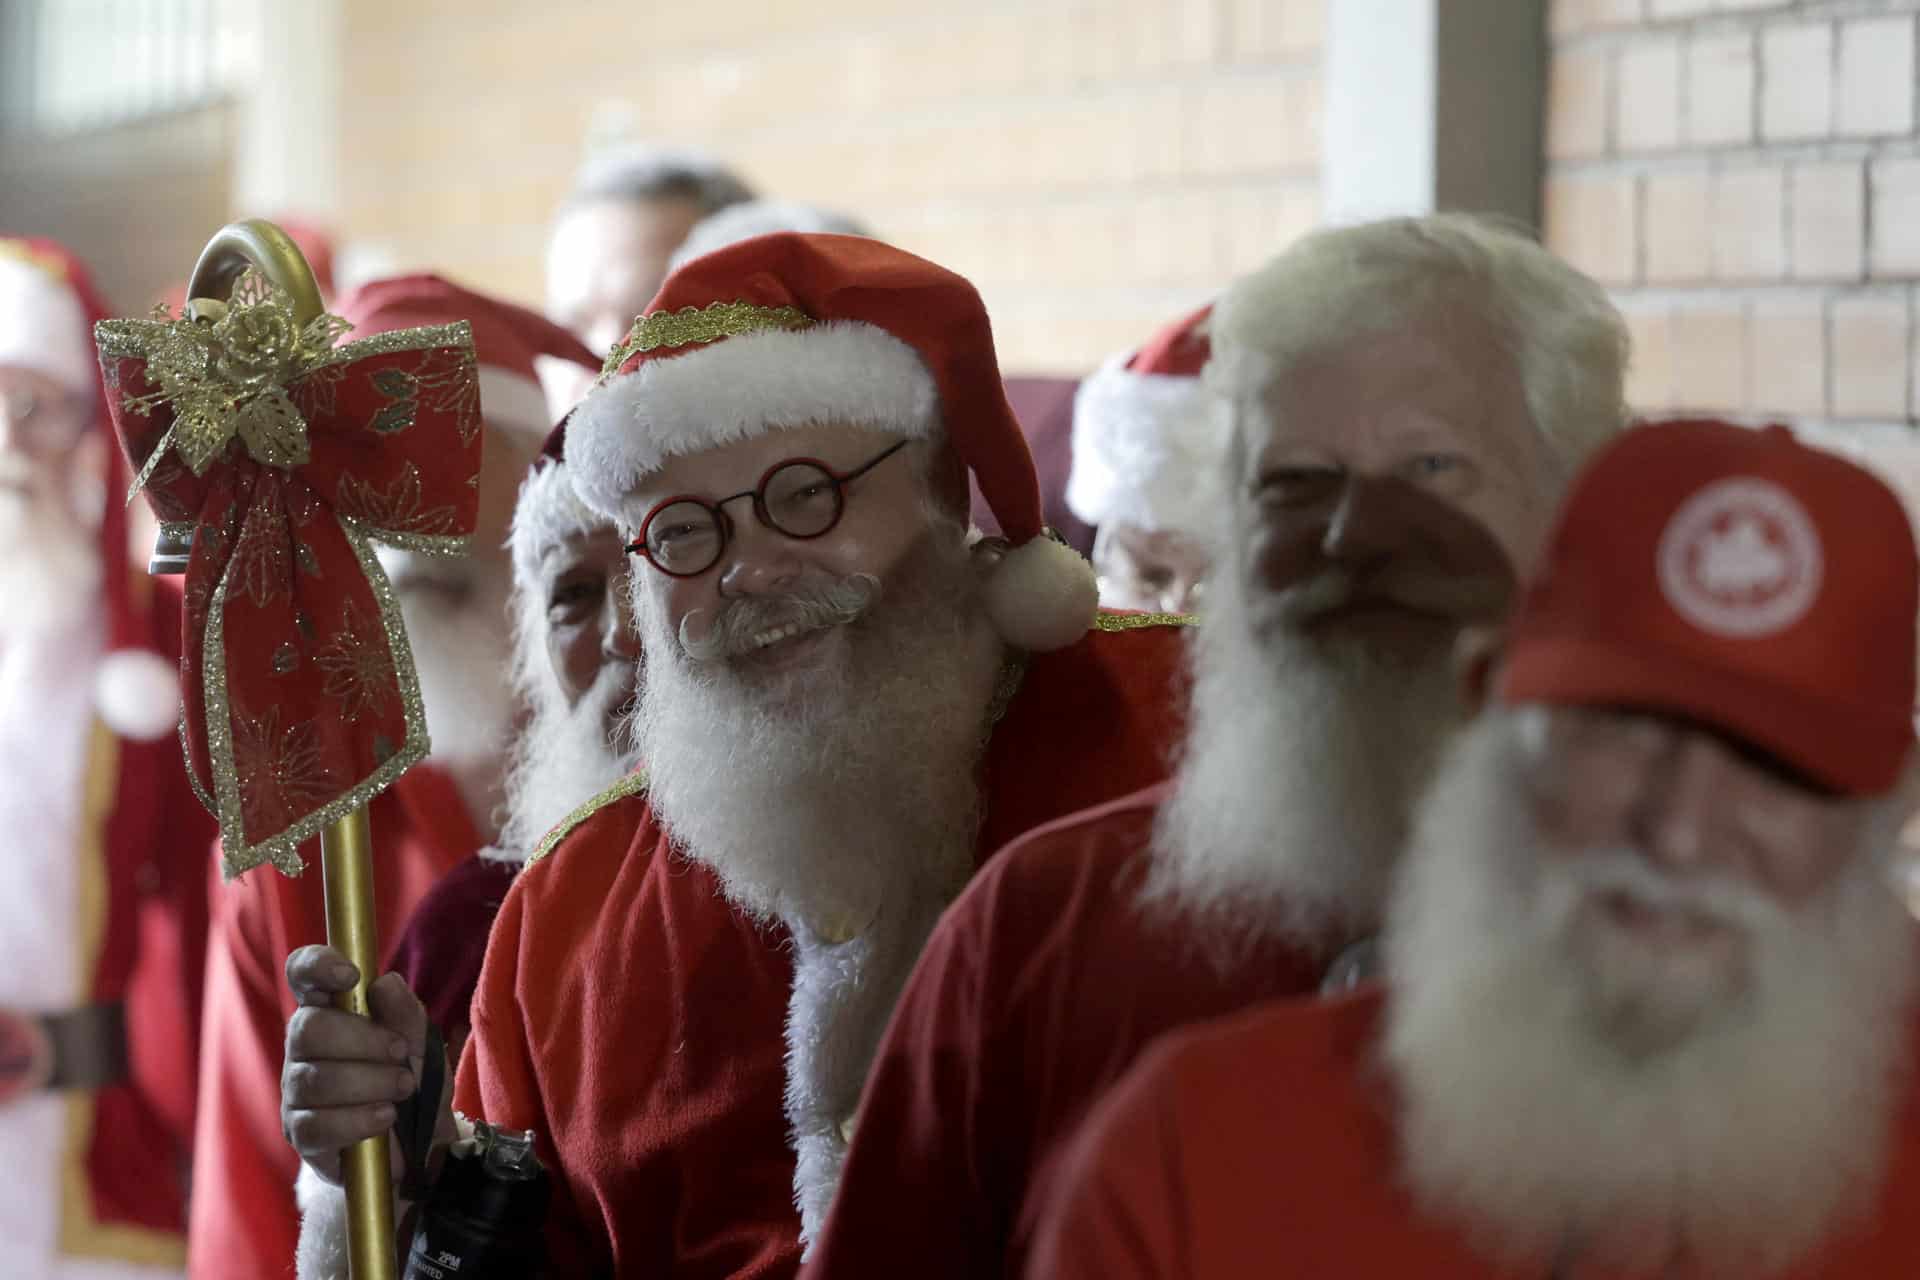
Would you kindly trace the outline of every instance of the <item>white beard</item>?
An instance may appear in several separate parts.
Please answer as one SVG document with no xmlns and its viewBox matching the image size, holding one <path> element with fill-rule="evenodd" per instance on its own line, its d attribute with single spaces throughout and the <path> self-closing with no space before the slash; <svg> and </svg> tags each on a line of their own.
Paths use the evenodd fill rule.
<svg viewBox="0 0 1920 1280">
<path fill-rule="evenodd" d="M 522 861 L 546 834 L 576 808 L 631 772 L 639 759 L 623 726 L 609 733 L 609 721 L 634 695 L 633 667 L 609 662 L 601 668 L 593 687 L 571 708 L 551 678 L 529 698 L 533 713 L 511 748 L 505 783 L 505 816 L 497 843 L 507 858 Z M 548 661 L 543 646 L 533 659 L 543 665 Z"/>
<path fill-rule="evenodd" d="M 45 485 L 29 472 L 16 476 L 30 486 L 26 493 L 9 488 L 0 489 L 0 542 L 8 551 L 0 560 L 0 599 L 7 603 L 0 611 L 0 642 L 68 631 L 98 607 L 103 568 L 96 530 L 74 513 L 67 503 L 45 492 Z M 0 458 L 0 472 L 20 472 L 10 458 Z"/>
<path fill-rule="evenodd" d="M 1513 756 L 1525 713 L 1490 713 L 1458 743 L 1426 803 L 1391 909 L 1386 954 L 1391 992 L 1383 1054 L 1400 1089 L 1403 1173 L 1426 1211 L 1462 1223 L 1481 1246 L 1513 1263 L 1576 1262 L 1584 1269 L 1659 1267 L 1679 1261 L 1703 1274 L 1756 1279 L 1785 1266 L 1870 1204 L 1883 1168 L 1909 1038 L 1915 952 L 1910 920 L 1883 877 L 1897 822 L 1893 804 L 1879 804 L 1860 848 L 1838 882 L 1792 913 L 1737 881 L 1699 885 L 1662 876 L 1629 853 L 1547 854 L 1520 795 Z M 1734 976 L 1573 925 L 1578 907 L 1598 888 L 1678 899 L 1744 934 L 1746 961 Z"/>
<path fill-rule="evenodd" d="M 1360 642 L 1309 639 L 1280 624 L 1265 638 L 1256 635 L 1237 573 L 1225 565 L 1213 577 L 1206 625 L 1196 631 L 1189 727 L 1171 793 L 1156 822 L 1151 870 L 1144 892 L 1147 904 L 1206 921 L 1209 948 L 1228 960 L 1246 943 L 1272 938 L 1314 946 L 1374 927 L 1406 834 L 1414 806 L 1443 744 L 1462 721 L 1448 643 L 1416 656 L 1376 653 Z"/>
<path fill-rule="evenodd" d="M 648 659 L 637 722 L 652 804 L 680 848 L 717 871 L 730 898 L 751 913 L 782 919 L 795 939 L 795 979 L 789 1007 L 786 1109 L 797 1158 L 795 1191 L 805 1242 L 815 1238 L 831 1203 L 846 1148 L 840 1126 L 852 1115 L 892 1007 L 938 915 L 971 875 L 981 806 L 974 771 L 986 738 L 988 709 L 1001 658 L 999 641 L 977 621 L 970 568 L 933 541 L 897 573 L 890 591 L 829 639 L 821 664 L 768 682 L 748 681 L 722 661 L 691 659 L 641 592 L 637 605 Z"/>
</svg>

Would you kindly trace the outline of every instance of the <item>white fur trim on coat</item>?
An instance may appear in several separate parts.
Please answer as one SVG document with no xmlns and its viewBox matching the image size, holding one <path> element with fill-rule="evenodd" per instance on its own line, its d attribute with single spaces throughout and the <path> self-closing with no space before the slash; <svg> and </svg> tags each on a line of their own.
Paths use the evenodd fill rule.
<svg viewBox="0 0 1920 1280">
<path fill-rule="evenodd" d="M 1221 474 L 1230 423 L 1226 407 L 1198 378 L 1136 373 L 1124 368 L 1128 356 L 1117 356 L 1082 382 L 1076 393 L 1072 440 L 1072 465 L 1066 492 L 1067 503 L 1077 516 L 1093 525 L 1121 522 L 1156 531 L 1194 532 L 1211 528 L 1224 495 Z"/>
<path fill-rule="evenodd" d="M 930 438 L 938 427 L 938 392 L 931 373 L 911 347 L 876 326 L 856 321 L 835 321 L 796 331 L 768 330 L 727 338 L 678 356 L 649 360 L 636 371 L 596 387 L 574 412 L 567 427 L 566 458 L 575 489 L 587 506 L 612 519 L 621 516 L 622 497 L 666 459 L 753 437 L 770 428 L 829 422 L 849 422 L 915 438 Z"/>
<path fill-rule="evenodd" d="M 296 1197 L 301 1216 L 301 1227 L 295 1257 L 296 1280 L 350 1280 L 349 1239 L 346 1196 L 343 1188 L 326 1182 L 303 1161 L 296 1182 Z"/>
</svg>

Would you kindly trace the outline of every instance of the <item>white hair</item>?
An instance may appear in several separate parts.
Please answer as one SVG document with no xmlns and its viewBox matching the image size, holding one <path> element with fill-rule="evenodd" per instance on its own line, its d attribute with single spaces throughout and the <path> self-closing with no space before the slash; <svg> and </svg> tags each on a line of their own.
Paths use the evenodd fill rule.
<svg viewBox="0 0 1920 1280">
<path fill-rule="evenodd" d="M 1224 396 L 1239 402 L 1283 376 L 1289 364 L 1357 338 L 1387 332 L 1427 307 L 1465 305 L 1482 317 L 1515 361 L 1532 420 L 1567 475 L 1625 425 L 1624 380 L 1629 344 L 1624 321 L 1601 287 L 1526 236 L 1480 217 L 1441 213 L 1325 229 L 1306 236 L 1261 269 L 1233 284 L 1220 298 L 1212 319 L 1213 354 L 1205 376 Z"/>
<path fill-rule="evenodd" d="M 692 201 L 704 216 L 753 198 L 751 187 L 718 158 L 698 148 L 625 140 L 591 150 L 578 170 L 560 213 L 585 203 L 604 201 L 643 202 L 678 198 Z"/>
<path fill-rule="evenodd" d="M 1596 1270 L 1657 1268 L 1681 1251 L 1704 1275 L 1769 1276 L 1871 1207 L 1885 1161 L 1910 1027 L 1915 955 L 1912 924 L 1887 882 L 1885 861 L 1903 808 L 1893 800 L 1847 801 L 1867 810 L 1852 860 L 1814 899 L 1791 909 L 1739 879 L 1666 876 L 1630 850 L 1553 851 L 1525 803 L 1518 771 L 1527 713 L 1491 711 L 1460 738 L 1425 802 L 1390 908 L 1385 958 L 1391 992 L 1382 1052 L 1398 1087 L 1403 1175 L 1426 1211 L 1460 1223 L 1486 1253 L 1523 1265 L 1572 1264 Z M 1655 952 L 1576 910 L 1595 893 L 1627 893 L 1648 901 L 1674 901 L 1737 932 L 1745 941 L 1744 965 L 1709 964 L 1710 957 Z"/>
<path fill-rule="evenodd" d="M 794 232 L 871 237 L 871 231 L 859 220 L 849 215 L 797 202 L 768 199 L 756 199 L 733 204 L 705 216 L 690 232 L 668 261 L 669 275 L 688 261 L 748 239 L 778 232 Z"/>
</svg>

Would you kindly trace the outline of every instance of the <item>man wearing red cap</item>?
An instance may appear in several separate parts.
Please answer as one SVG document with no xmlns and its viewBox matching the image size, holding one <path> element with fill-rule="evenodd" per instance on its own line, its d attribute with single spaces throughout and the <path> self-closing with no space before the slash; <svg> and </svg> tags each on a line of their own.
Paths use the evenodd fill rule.
<svg viewBox="0 0 1920 1280">
<path fill-rule="evenodd" d="M 1102 1105 L 1073 1156 L 1030 1274 L 1047 1277 L 1352 1276 L 1653 1276 L 1866 1280 L 1908 1274 L 1920 1249 L 1920 1085 L 1916 1085 L 1915 929 L 1888 883 L 1897 830 L 1911 796 L 1917 562 L 1907 520 L 1892 493 L 1854 465 L 1797 444 L 1786 432 L 1689 421 L 1631 432 L 1581 478 L 1500 652 L 1470 667 L 1468 696 L 1492 695 L 1435 780 L 1389 905 L 1383 983 L 1324 1004 L 1288 1003 L 1168 1039 Z"/>
<path fill-rule="evenodd" d="M 494 929 L 456 1094 L 462 1112 L 535 1133 L 558 1181 L 548 1231 L 562 1274 L 787 1275 L 797 1265 L 801 1224 L 816 1225 L 831 1191 L 870 1053 L 927 929 L 983 857 L 1022 831 L 1160 776 L 1180 632 L 1165 619 L 1098 614 L 1086 562 L 1044 535 L 1031 463 L 1003 395 L 985 313 L 972 287 L 954 274 L 874 240 L 784 233 L 737 244 L 682 267 L 617 350 L 616 367 L 567 422 L 566 459 L 583 500 L 618 523 L 636 558 L 634 596 L 647 659 L 636 732 L 651 780 L 614 788 L 521 874 Z M 964 526 L 969 472 L 996 509 L 1006 539 L 975 543 Z"/>
<path fill-rule="evenodd" d="M 193 1121 L 196 1042 L 206 915 L 204 855 L 213 821 L 192 795 L 176 740 L 178 598 L 127 563 L 126 476 L 108 439 L 91 325 L 105 316 L 82 264 L 51 241 L 0 237 L 0 535 L 6 539 L 0 614 L 0 819 L 9 835 L 0 939 L 0 1152 L 13 1176 L 0 1210 L 9 1273 L 52 1278 L 178 1275 L 184 1258 L 186 1168 Z"/>
<path fill-rule="evenodd" d="M 1211 353 L 1207 332 L 1211 304 L 1165 328 L 1138 351 L 1113 358 L 1079 385 L 1073 408 L 1072 465 L 1064 496 L 1073 513 L 1099 530 L 1091 553 L 1103 603 L 1109 607 L 1187 613 L 1194 609 L 1209 562 L 1208 534 L 1225 504 L 1221 487 L 1228 422 L 1225 404 L 1203 385 L 1201 373 Z"/>
<path fill-rule="evenodd" d="M 1350 937 L 1371 928 L 1417 792 L 1461 715 L 1451 687 L 1452 646 L 1461 628 L 1499 618 L 1510 602 L 1514 569 L 1535 556 L 1558 493 L 1587 452 L 1621 426 L 1625 329 L 1602 291 L 1527 239 L 1462 217 L 1371 223 L 1313 234 L 1224 293 L 1213 310 L 1208 382 L 1232 410 L 1223 543 L 1208 585 L 1207 624 L 1196 632 L 1190 739 L 1174 780 L 1036 833 L 998 857 L 947 914 L 929 942 L 876 1059 L 832 1217 L 808 1272 L 839 1279 L 910 1266 L 920 1277 L 1017 1275 L 1030 1244 L 1036 1195 L 1084 1112 L 1154 1036 L 1273 996 L 1311 992 Z"/>
<path fill-rule="evenodd" d="M 514 494 L 544 435 L 546 409 L 532 365 L 537 353 L 593 364 L 591 355 L 566 333 L 531 312 L 476 294 L 431 275 L 375 281 L 341 301 L 338 308 L 360 338 L 398 329 L 466 320 L 472 325 L 486 435 L 478 520 L 470 557 L 450 558 L 381 547 L 378 553 L 399 598 L 421 685 L 434 754 L 374 801 L 370 814 L 376 849 L 375 896 L 381 937 L 390 945 L 435 881 L 479 850 L 492 836 L 515 713 L 508 681 L 510 560 L 506 545 Z M 285 1271 L 293 1257 L 300 1227 L 294 1189 L 300 1161 L 281 1130 L 280 1089 L 286 1021 L 297 1006 L 282 977 L 288 953 L 326 937 L 321 879 L 254 875 L 217 891 L 210 951 L 191 1237 L 192 1270 L 198 1277 L 256 1277 Z M 418 500 L 398 490 L 390 501 Z"/>
</svg>

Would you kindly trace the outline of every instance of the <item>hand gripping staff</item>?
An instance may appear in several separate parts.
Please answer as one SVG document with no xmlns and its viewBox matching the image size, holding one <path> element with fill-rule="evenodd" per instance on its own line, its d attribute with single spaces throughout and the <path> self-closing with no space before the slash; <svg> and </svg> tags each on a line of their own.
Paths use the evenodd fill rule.
<svg viewBox="0 0 1920 1280">
<path fill-rule="evenodd" d="M 371 544 L 459 555 L 475 526 L 482 436 L 476 361 L 467 323 L 399 331 L 336 346 L 348 323 L 324 313 L 312 272 L 292 241 L 273 224 L 253 219 L 222 228 L 196 263 L 181 316 L 102 322 L 95 332 L 116 432 L 136 474 L 131 494 L 143 492 L 163 526 L 150 570 L 186 574 L 181 731 L 190 779 L 221 827 L 224 874 L 231 879 L 267 861 L 289 876 L 302 872 L 301 844 L 320 836 L 329 942 L 359 967 L 360 980 L 340 1007 L 367 1015 L 366 986 L 379 969 L 367 803 L 430 750 L 419 687 L 396 600 Z M 344 1155 L 354 1280 L 394 1280 L 396 1265 L 387 1136 L 360 1141 Z"/>
</svg>

